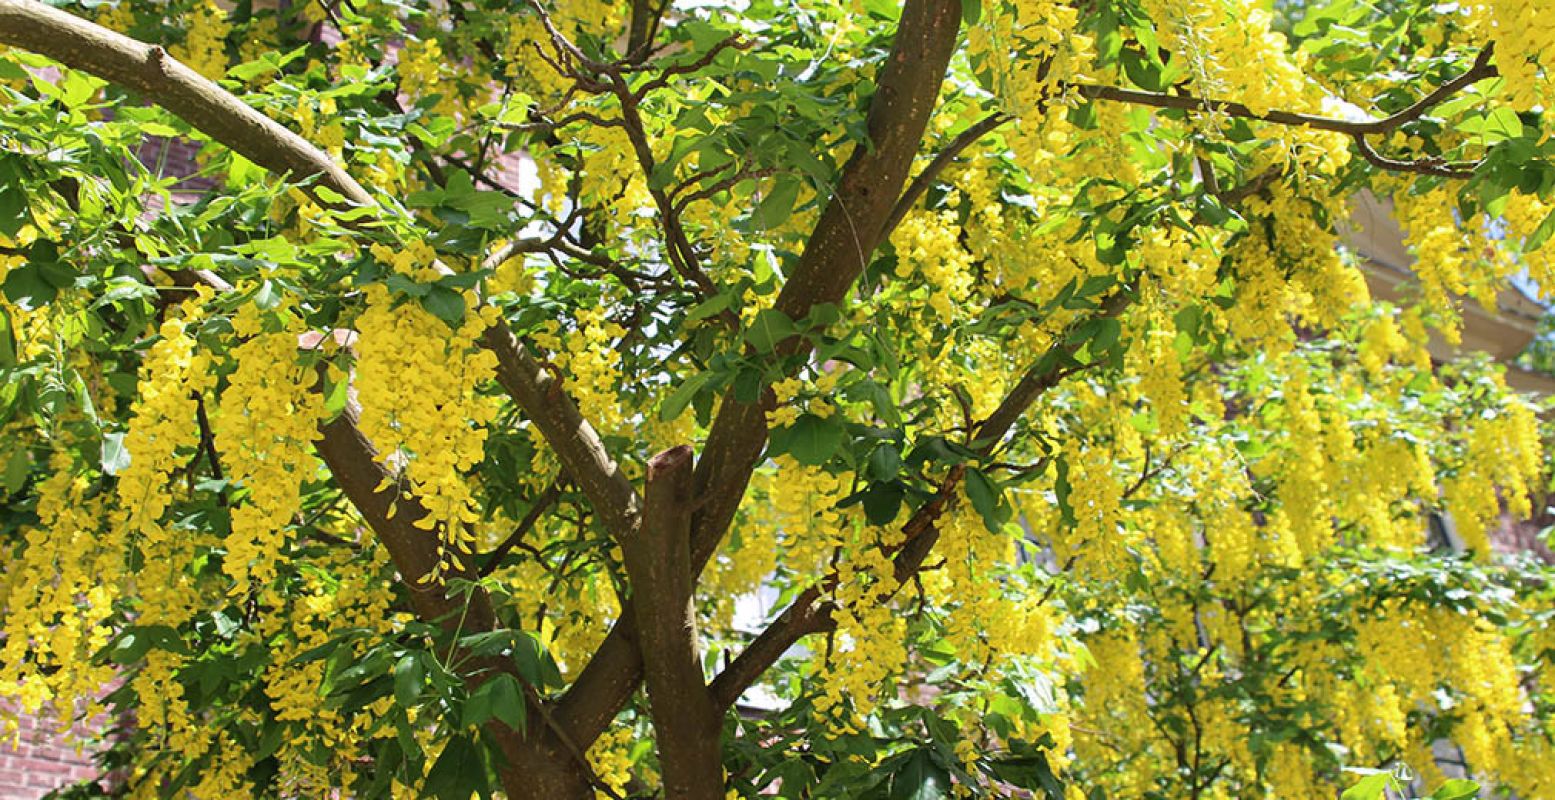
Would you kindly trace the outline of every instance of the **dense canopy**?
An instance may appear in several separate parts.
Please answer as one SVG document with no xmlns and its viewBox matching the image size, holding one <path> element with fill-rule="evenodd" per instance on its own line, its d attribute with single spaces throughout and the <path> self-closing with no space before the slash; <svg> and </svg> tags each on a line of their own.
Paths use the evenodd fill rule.
<svg viewBox="0 0 1555 800">
<path fill-rule="evenodd" d="M 1464 303 L 1493 306 L 1508 286 L 1555 288 L 1555 123 L 1555 7 L 1547 0 L 1400 2 L 857 0 L 850 2 L 226 0 L 0 1 L 0 698 L 6 713 L 125 723 L 102 758 L 118 777 L 70 797 L 787 798 L 1270 798 L 1379 796 L 1388 771 L 1405 764 L 1442 798 L 1469 794 L 1439 763 L 1501 797 L 1555 794 L 1550 658 L 1553 576 L 1536 558 L 1491 546 L 1504 521 L 1542 515 L 1549 476 L 1538 409 L 1487 359 L 1432 360 L 1428 343 L 1457 341 Z M 1417 286 L 1397 305 L 1369 297 L 1352 207 L 1385 208 L 1405 230 Z"/>
</svg>

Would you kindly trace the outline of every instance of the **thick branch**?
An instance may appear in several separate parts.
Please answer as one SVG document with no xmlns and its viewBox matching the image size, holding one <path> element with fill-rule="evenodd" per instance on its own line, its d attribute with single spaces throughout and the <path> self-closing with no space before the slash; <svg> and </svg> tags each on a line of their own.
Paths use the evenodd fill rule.
<svg viewBox="0 0 1555 800">
<path fill-rule="evenodd" d="M 0 0 L 0 43 L 43 54 L 63 64 L 136 91 L 254 163 L 297 180 L 318 175 L 321 183 L 358 205 L 372 205 L 371 195 L 321 150 L 168 55 L 160 46 L 148 45 L 35 0 Z"/>
<path fill-rule="evenodd" d="M 487 592 L 477 588 L 464 598 L 449 597 L 444 579 L 432 577 L 439 566 L 438 534 L 418 529 L 413 523 L 429 513 L 416 498 L 403 496 L 397 484 L 378 461 L 376 449 L 356 425 L 360 410 L 353 401 L 336 419 L 322 426 L 316 448 L 341 488 L 388 551 L 409 593 L 413 608 L 422 619 L 460 625 L 465 632 L 491 631 L 497 623 Z M 557 737 L 545 735 L 544 728 L 535 727 L 527 738 L 499 721 L 487 726 L 504 754 L 503 782 L 513 797 L 576 798 L 593 797 L 583 770 L 578 769 Z M 503 671 L 519 677 L 511 662 L 504 659 L 476 659 L 467 666 L 467 680 L 472 688 Z M 456 570 L 456 576 L 472 580 L 476 575 L 466 559 Z M 534 794 L 515 793 L 519 787 L 535 787 Z"/>
<path fill-rule="evenodd" d="M 598 435 L 564 391 L 558 378 L 533 358 L 503 322 L 486 329 L 481 342 L 498 358 L 497 380 L 523 410 L 558 456 L 569 479 L 581 489 L 611 534 L 619 540 L 629 538 L 638 525 L 641 501 L 617 463 L 610 457 Z"/>
<path fill-rule="evenodd" d="M 871 146 L 859 145 L 845 167 L 834 194 L 820 216 L 791 279 L 786 282 L 773 306 L 792 320 L 804 319 L 816 305 L 840 303 L 883 238 L 886 223 L 899 198 L 933 110 L 958 34 L 961 4 L 947 0 L 907 0 L 898 32 L 880 77 L 867 122 Z M 767 437 L 766 413 L 760 405 L 741 403 L 731 389 L 719 410 L 697 469 L 698 499 L 703 505 L 693 527 L 693 563 L 698 571 L 715 550 L 736 513 Z M 803 339 L 794 338 L 779 349 L 782 356 L 797 353 L 806 346 Z"/>
<path fill-rule="evenodd" d="M 720 800 L 724 797 L 721 749 L 721 715 L 704 683 L 696 641 L 692 575 L 689 546 L 693 470 L 692 449 L 684 445 L 662 452 L 649 461 L 644 492 L 645 509 L 641 529 L 622 544 L 625 565 L 630 578 L 645 675 L 664 780 L 665 796 L 690 800 Z"/>
<path fill-rule="evenodd" d="M 893 48 L 881 72 L 867 121 L 871 146 L 859 146 L 847 163 L 835 191 L 810 236 L 795 272 L 781 291 L 774 307 L 793 319 L 805 318 L 815 305 L 840 302 L 860 274 L 883 236 L 886 222 L 901 193 L 936 102 L 959 31 L 961 4 L 952 0 L 906 0 Z M 692 574 L 697 575 L 718 546 L 735 515 L 767 440 L 766 412 L 759 404 L 741 403 L 731 392 L 723 401 L 696 468 L 696 503 L 691 542 Z M 633 617 L 624 613 L 561 702 L 558 709 L 581 741 L 592 741 L 628 699 L 641 677 L 642 662 L 634 646 L 637 634 Z M 782 355 L 794 355 L 805 345 L 795 338 L 779 348 Z"/>
<path fill-rule="evenodd" d="M 835 628 L 831 604 L 821 600 L 836 584 L 835 572 L 817 584 L 806 589 L 715 678 L 710 687 L 720 708 L 732 705 L 744 691 L 756 682 L 788 649 L 805 636 Z M 1056 368 L 1054 356 L 1073 355 L 1080 345 L 1061 337 L 1045 356 L 1029 367 L 993 413 L 977 427 L 975 450 L 984 457 L 992 453 L 1022 414 L 1071 372 Z M 898 587 L 920 570 L 939 537 L 937 522 L 954 503 L 966 470 L 959 465 L 949 470 L 938 486 L 934 497 L 918 508 L 903 527 L 903 542 L 893 557 L 893 571 Z M 1130 303 L 1130 295 L 1121 291 L 1103 303 L 1096 317 L 1115 316 Z"/>
</svg>

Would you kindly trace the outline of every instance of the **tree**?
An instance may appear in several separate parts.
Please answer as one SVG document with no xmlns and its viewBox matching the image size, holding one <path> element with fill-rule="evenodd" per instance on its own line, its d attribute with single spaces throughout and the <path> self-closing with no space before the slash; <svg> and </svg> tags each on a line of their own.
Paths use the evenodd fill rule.
<svg viewBox="0 0 1555 800">
<path fill-rule="evenodd" d="M 1427 338 L 1455 336 L 1463 295 L 1488 303 L 1514 274 L 1555 287 L 1547 251 L 1555 177 L 1543 108 L 1555 94 L 1541 3 L 1259 5 L 944 1 L 715 5 L 664 2 L 218 4 L 210 0 L 59 6 L 0 0 L 0 245 L 6 546 L 0 691 L 19 711 L 88 719 L 110 708 L 134 723 L 105 758 L 126 775 L 123 796 L 415 796 L 916 797 L 1308 797 L 1351 783 L 1344 768 L 1435 767 L 1430 744 L 1447 739 L 1492 790 L 1537 797 L 1551 786 L 1548 570 L 1490 548 L 1501 514 L 1530 517 L 1546 483 L 1537 410 L 1484 361 L 1432 364 Z M 1384 197 L 1408 231 L 1421 291 L 1402 308 L 1374 301 L 1341 235 L 1356 195 Z M 1428 521 L 1447 513 L 1468 553 L 1427 548 Z M 173 141 L 199 146 L 193 175 L 165 168 Z M 736 606 L 756 594 L 775 601 L 751 631 Z"/>
</svg>

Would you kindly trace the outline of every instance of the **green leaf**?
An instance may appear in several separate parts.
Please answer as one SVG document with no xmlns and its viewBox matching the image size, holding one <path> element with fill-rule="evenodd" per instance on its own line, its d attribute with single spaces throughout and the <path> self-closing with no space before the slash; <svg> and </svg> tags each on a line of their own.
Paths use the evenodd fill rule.
<svg viewBox="0 0 1555 800">
<path fill-rule="evenodd" d="M 7 274 L 2 290 L 6 298 L 29 311 L 41 308 L 54 300 L 58 295 L 58 289 L 45 280 L 41 269 L 36 264 L 30 263 L 20 267 L 14 268 Z"/>
<path fill-rule="evenodd" d="M 480 753 L 468 736 L 461 733 L 450 737 L 439 757 L 427 774 L 422 793 L 422 797 L 435 797 L 439 800 L 468 800 L 473 793 L 485 798 L 490 796 L 490 789 L 485 765 L 480 758 Z"/>
<path fill-rule="evenodd" d="M 270 310 L 276 308 L 279 304 L 282 297 L 274 281 L 265 280 L 254 294 L 253 299 L 256 307 L 262 310 Z"/>
<path fill-rule="evenodd" d="M 745 334 L 745 340 L 760 353 L 765 354 L 771 353 L 779 343 L 796 334 L 797 329 L 792 320 L 779 310 L 769 308 L 761 311 L 755 316 Z"/>
<path fill-rule="evenodd" d="M 1098 356 L 1111 350 L 1117 343 L 1121 334 L 1121 323 L 1115 318 L 1107 317 L 1098 320 L 1099 324 L 1090 342 L 1089 348 L 1091 353 Z"/>
<path fill-rule="evenodd" d="M 1450 779 L 1437 788 L 1426 800 L 1465 800 L 1476 797 L 1481 787 L 1477 782 L 1465 779 Z"/>
<path fill-rule="evenodd" d="M 125 433 L 121 432 L 104 433 L 101 448 L 101 470 L 106 475 L 113 476 L 118 474 L 130 465 L 131 457 L 124 445 Z"/>
<path fill-rule="evenodd" d="M 4 488 L 8 494 L 15 494 L 22 489 L 31 470 L 31 458 L 25 448 L 17 448 L 11 452 L 6 464 L 3 480 Z"/>
<path fill-rule="evenodd" d="M 461 293 L 441 285 L 431 287 L 430 291 L 421 298 L 422 305 L 430 313 L 452 326 L 461 324 L 464 320 L 466 309 L 464 297 Z"/>
<path fill-rule="evenodd" d="M 968 26 L 976 25 L 980 20 L 982 11 L 981 0 L 962 0 L 962 12 L 963 22 Z"/>
<path fill-rule="evenodd" d="M 781 176 L 775 180 L 772 190 L 758 205 L 753 214 L 753 222 L 758 229 L 767 230 L 777 227 L 787 220 L 791 214 L 798 197 L 801 184 L 798 179 L 791 176 Z"/>
<path fill-rule="evenodd" d="M 479 726 L 493 719 L 499 720 L 521 733 L 526 723 L 527 712 L 520 685 L 511 675 L 501 674 L 483 683 L 465 702 L 463 718 L 464 725 Z"/>
<path fill-rule="evenodd" d="M 13 186 L 0 187 L 0 233 L 7 237 L 14 237 L 29 220 L 26 194 L 19 186 Z"/>
<path fill-rule="evenodd" d="M 513 655 L 517 669 L 521 677 L 531 685 L 538 688 L 555 687 L 559 688 L 563 684 L 559 669 L 539 640 L 530 634 L 521 632 L 516 634 L 513 649 Z"/>
<path fill-rule="evenodd" d="M 714 296 L 703 301 L 689 310 L 686 317 L 688 322 L 701 320 L 718 314 L 729 308 L 734 296 L 725 292 Z"/>
<path fill-rule="evenodd" d="M 325 411 L 328 419 L 333 420 L 341 414 L 348 404 L 350 383 L 349 378 L 344 377 L 340 380 L 334 382 L 330 385 L 325 401 Z"/>
<path fill-rule="evenodd" d="M 696 374 L 682 382 L 661 404 L 659 415 L 661 421 L 669 422 L 678 418 L 701 390 L 716 377 L 716 373 L 708 371 Z"/>
<path fill-rule="evenodd" d="M 951 782 L 949 774 L 945 768 L 934 762 L 928 749 L 920 749 L 913 753 L 892 776 L 890 795 L 891 800 L 942 800 L 949 796 Z"/>
<path fill-rule="evenodd" d="M 425 670 L 416 653 L 408 653 L 399 659 L 393 670 L 395 700 L 403 707 L 409 708 L 415 706 L 421 694 Z"/>
<path fill-rule="evenodd" d="M 800 416 L 789 429 L 786 439 L 788 453 L 805 466 L 820 466 L 826 464 L 840 448 L 846 437 L 846 430 L 838 418 L 823 418 L 807 413 Z"/>
<path fill-rule="evenodd" d="M 1390 780 L 1390 775 L 1385 772 L 1377 772 L 1366 776 L 1361 780 L 1344 791 L 1340 796 L 1340 800 L 1382 800 Z"/>
<path fill-rule="evenodd" d="M 872 478 L 878 481 L 888 481 L 894 479 L 900 471 L 902 461 L 900 452 L 895 445 L 887 442 L 876 447 L 869 457 L 867 464 L 867 474 Z"/>
<path fill-rule="evenodd" d="M 1065 796 L 1063 787 L 1053 773 L 1047 759 L 1039 753 L 1033 756 L 1014 758 L 1007 758 L 991 761 L 986 768 L 999 781 L 1021 788 L 1034 791 L 1040 788 L 1049 800 L 1062 800 Z"/>
<path fill-rule="evenodd" d="M 887 525 L 893 523 L 899 513 L 907 491 L 902 482 L 893 480 L 888 482 L 871 484 L 862 494 L 861 499 L 867 521 L 873 525 Z"/>
<path fill-rule="evenodd" d="M 1003 526 L 1000 511 L 1002 489 L 982 471 L 974 468 L 968 468 L 966 472 L 966 493 L 974 508 L 982 517 L 988 529 L 996 532 Z"/>
</svg>

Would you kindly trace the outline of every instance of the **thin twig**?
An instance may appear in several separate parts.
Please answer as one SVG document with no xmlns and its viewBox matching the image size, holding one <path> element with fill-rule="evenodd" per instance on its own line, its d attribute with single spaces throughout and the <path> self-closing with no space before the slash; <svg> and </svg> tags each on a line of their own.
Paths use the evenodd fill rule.
<svg viewBox="0 0 1555 800">
<path fill-rule="evenodd" d="M 479 577 L 487 577 L 498 568 L 507 554 L 520 545 L 529 532 L 548 508 L 559 498 L 561 491 L 561 481 L 559 479 L 552 482 L 548 488 L 534 501 L 531 507 L 509 536 L 488 555 L 478 572 Z"/>
<path fill-rule="evenodd" d="M 893 208 L 883 228 L 882 237 L 888 237 L 911 210 L 918 200 L 960 153 L 991 131 L 1013 118 L 1001 112 L 990 115 L 969 127 L 954 139 L 939 153 L 909 185 Z"/>
</svg>

